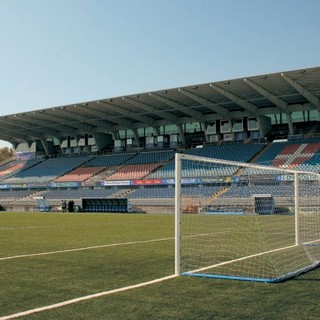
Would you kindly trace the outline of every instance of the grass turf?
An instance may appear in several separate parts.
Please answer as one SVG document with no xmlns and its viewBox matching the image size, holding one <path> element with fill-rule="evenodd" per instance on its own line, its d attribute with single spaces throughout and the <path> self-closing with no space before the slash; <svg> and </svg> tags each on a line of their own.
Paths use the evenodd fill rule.
<svg viewBox="0 0 320 320">
<path fill-rule="evenodd" d="M 170 215 L 55 214 L 23 213 L 0 213 L 0 258 L 21 255 L 113 244 L 118 246 L 96 248 L 87 250 L 4 260 L 0 260 L 0 317 L 10 314 L 55 303 L 82 296 L 135 284 L 173 274 L 174 270 L 174 217 Z M 246 282 L 181 277 L 145 287 L 90 300 L 24 317 L 24 319 L 256 319 L 317 319 L 320 311 L 319 294 L 320 269 L 318 269 L 281 284 L 266 284 Z M 155 240 L 154 242 L 134 243 L 127 242 Z"/>
</svg>

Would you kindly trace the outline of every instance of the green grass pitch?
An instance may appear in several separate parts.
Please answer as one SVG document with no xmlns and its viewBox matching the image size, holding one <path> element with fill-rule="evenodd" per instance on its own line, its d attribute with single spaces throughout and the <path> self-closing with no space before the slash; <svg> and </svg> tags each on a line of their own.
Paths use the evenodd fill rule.
<svg viewBox="0 0 320 320">
<path fill-rule="evenodd" d="M 174 215 L 99 214 L 0 213 L 0 318 L 20 312 L 84 296 L 133 285 L 174 274 Z M 77 303 L 70 305 L 22 317 L 17 319 L 44 319 L 48 320 L 69 319 L 216 319 L 318 319 L 320 312 L 320 268 L 280 284 L 271 284 L 186 277 L 179 277 L 159 283 Z"/>
</svg>

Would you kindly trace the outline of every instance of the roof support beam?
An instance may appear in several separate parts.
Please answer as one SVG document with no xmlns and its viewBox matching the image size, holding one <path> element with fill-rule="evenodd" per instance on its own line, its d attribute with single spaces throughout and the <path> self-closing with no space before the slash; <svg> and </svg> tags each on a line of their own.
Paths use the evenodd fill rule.
<svg viewBox="0 0 320 320">
<path fill-rule="evenodd" d="M 136 120 L 141 121 L 141 120 L 146 123 L 151 127 L 153 126 L 154 120 L 154 119 L 148 116 L 141 114 L 137 116 L 136 115 L 132 116 L 131 113 L 127 110 L 122 114 L 125 114 L 130 117 L 132 117 Z M 126 97 L 122 97 L 122 100 L 140 108 L 144 110 L 146 110 L 142 107 L 142 103 L 136 101 L 132 99 Z M 121 109 L 124 110 L 126 109 Z"/>
<path fill-rule="evenodd" d="M 149 93 L 149 96 L 173 108 L 177 109 L 182 112 L 191 117 L 195 119 L 196 121 L 201 122 L 203 117 L 201 113 L 191 108 L 184 105 L 182 105 L 172 100 L 170 100 L 159 95 L 154 93 Z"/>
<path fill-rule="evenodd" d="M 70 111 L 65 110 L 65 109 L 60 111 L 60 112 L 69 118 L 73 119 L 72 120 L 72 123 L 78 122 L 82 123 L 80 127 L 82 131 L 91 132 L 97 126 L 90 123 L 89 118 L 82 115 L 79 115 L 76 111 L 76 107 L 72 112 Z"/>
<path fill-rule="evenodd" d="M 210 87 L 221 94 L 228 98 L 230 100 L 239 105 L 243 108 L 252 113 L 252 114 L 256 114 L 257 110 L 257 107 L 251 103 L 247 101 L 244 100 L 238 96 L 233 94 L 230 92 L 226 90 L 221 88 L 214 84 L 210 84 Z"/>
<path fill-rule="evenodd" d="M 311 93 L 298 83 L 292 79 L 287 75 L 285 73 L 281 73 L 282 78 L 285 80 L 295 89 L 302 95 L 319 111 L 320 111 L 320 99 Z"/>
<path fill-rule="evenodd" d="M 76 105 L 78 106 L 75 107 L 80 108 L 81 112 L 83 112 L 86 114 L 97 117 L 97 120 L 92 120 L 92 122 L 93 122 L 98 126 L 99 130 L 96 129 L 92 131 L 95 132 L 101 132 L 101 130 L 110 131 L 113 123 L 119 123 L 117 122 L 107 121 L 105 120 L 106 114 L 102 112 L 95 109 L 94 108 L 93 106 L 90 106 L 90 108 L 84 108 L 81 106 Z"/>
<path fill-rule="evenodd" d="M 288 104 L 284 101 L 278 97 L 274 95 L 262 87 L 258 85 L 251 80 L 247 79 L 244 79 L 244 82 L 266 98 L 285 113 L 287 117 L 289 132 L 289 134 L 293 134 L 293 125 L 291 113 L 288 110 Z"/>
<path fill-rule="evenodd" d="M 17 141 L 18 139 L 21 140 L 20 143 L 23 142 L 27 142 L 32 141 L 34 137 L 32 137 L 28 135 L 22 134 L 15 132 L 13 132 L 11 136 L 10 132 L 2 132 L 0 133 L 0 137 L 2 140 L 9 141 Z"/>
<path fill-rule="evenodd" d="M 168 112 L 156 109 L 146 104 L 139 101 L 137 101 L 131 98 L 126 97 L 122 99 L 124 99 L 133 105 L 146 111 L 152 113 L 156 114 L 170 122 L 176 123 L 177 117 L 174 115 Z"/>
<path fill-rule="evenodd" d="M 9 124 L 11 125 L 9 126 L 14 126 L 21 129 L 31 130 L 35 133 L 40 136 L 58 136 L 61 132 L 57 130 L 44 125 L 37 125 L 32 121 L 28 120 L 28 118 L 24 117 L 22 118 L 7 118 L 4 125 Z M 0 121 L 1 123 L 1 118 Z"/>
<path fill-rule="evenodd" d="M 228 117 L 228 113 L 229 113 L 227 109 L 217 104 L 200 96 L 190 92 L 184 89 L 179 88 L 178 91 L 182 94 L 188 97 L 204 106 L 217 113 L 224 117 Z"/>
<path fill-rule="evenodd" d="M 183 128 L 182 124 L 178 124 L 177 126 L 180 138 L 181 138 L 181 142 L 184 146 L 185 144 L 185 137 Z"/>
<path fill-rule="evenodd" d="M 141 119 L 141 117 L 134 115 L 129 115 L 129 111 L 122 108 L 114 105 L 109 102 L 102 100 L 99 102 L 102 103 L 107 106 L 106 107 L 107 109 L 112 111 L 119 115 L 123 116 L 124 115 L 130 118 L 140 121 Z M 135 127 L 134 122 L 130 121 L 126 119 L 119 119 L 118 117 L 112 116 L 111 115 L 108 117 L 108 121 L 122 125 L 126 128 L 123 129 Z M 140 126 L 143 126 L 142 122 L 141 124 L 140 122 Z"/>
<path fill-rule="evenodd" d="M 132 130 L 133 136 L 134 136 L 135 144 L 138 148 L 139 146 L 139 136 L 138 131 L 136 128 Z"/>
<path fill-rule="evenodd" d="M 294 134 L 293 123 L 292 118 L 292 114 L 290 113 L 285 114 L 287 115 L 287 120 L 288 124 L 289 134 L 292 135 Z"/>
<path fill-rule="evenodd" d="M 60 130 L 63 136 L 63 134 L 68 135 L 75 135 L 76 133 L 77 126 L 73 124 L 73 125 L 70 123 L 65 123 L 64 118 L 51 115 L 44 113 L 37 113 L 38 117 L 47 120 L 48 122 L 52 121 L 50 122 L 54 121 L 54 124 L 50 125 L 51 128 L 56 128 Z"/>
<path fill-rule="evenodd" d="M 49 155 L 49 151 L 48 144 L 46 140 L 47 139 L 42 139 L 40 140 L 45 151 L 45 154 L 48 155 Z"/>
<path fill-rule="evenodd" d="M 76 129 L 76 133 L 87 133 L 93 131 L 97 126 L 90 124 L 88 124 L 87 120 L 85 123 L 84 118 L 85 117 L 80 116 L 75 113 L 65 112 L 64 110 L 65 115 L 70 113 L 70 117 L 74 119 L 70 120 L 69 119 L 66 121 L 67 125 L 74 127 Z"/>
<path fill-rule="evenodd" d="M 286 113 L 288 112 L 288 104 L 284 101 L 276 96 L 272 94 L 268 91 L 262 87 L 258 85 L 251 80 L 247 79 L 244 79 L 244 82 L 266 98 L 270 101 L 275 105 L 281 109 Z"/>
<path fill-rule="evenodd" d="M 80 109 L 82 113 L 83 112 L 91 116 L 93 115 L 97 117 L 97 119 L 92 119 L 91 123 L 92 122 L 96 124 L 96 128 L 92 129 L 86 133 L 98 133 L 103 131 L 107 132 L 124 129 L 128 127 L 135 127 L 135 123 L 134 125 L 133 122 L 129 121 L 118 116 L 110 115 L 106 113 L 96 110 L 92 104 L 90 104 L 90 108 L 86 107 L 82 107 L 81 105 L 76 105 L 76 108 Z M 69 135 L 79 134 L 78 133 L 78 132 L 74 132 L 74 133 Z M 100 103 L 100 100 L 99 102 L 96 103 Z"/>
<path fill-rule="evenodd" d="M 9 121 L 10 123 L 9 119 L 6 119 L 6 121 L 0 119 L 1 126 L 4 131 L 0 133 L 10 135 L 12 131 L 12 136 L 17 136 L 16 132 L 18 132 L 22 135 L 24 135 L 27 137 L 27 141 L 29 140 L 36 139 L 40 139 L 44 137 L 43 133 L 40 133 L 39 135 L 39 131 L 36 131 L 31 129 L 27 129 L 14 123 L 15 124 L 10 124 Z"/>
<path fill-rule="evenodd" d="M 157 135 L 155 136 L 160 136 L 160 130 L 159 126 L 155 126 L 157 127 L 154 127 L 154 133 Z"/>
<path fill-rule="evenodd" d="M 113 130 L 109 132 L 112 134 L 113 140 L 116 140 L 120 139 L 119 135 L 119 131 L 117 131 Z"/>
</svg>

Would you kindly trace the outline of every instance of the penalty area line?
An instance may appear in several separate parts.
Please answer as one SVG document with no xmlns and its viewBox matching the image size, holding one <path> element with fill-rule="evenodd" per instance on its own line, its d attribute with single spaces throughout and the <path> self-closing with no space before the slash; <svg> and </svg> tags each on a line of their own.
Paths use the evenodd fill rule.
<svg viewBox="0 0 320 320">
<path fill-rule="evenodd" d="M 128 286 L 107 291 L 93 294 L 68 300 L 58 303 L 37 308 L 28 310 L 21 312 L 1 317 L 0 316 L 0 320 L 7 320 L 14 319 L 25 316 L 46 311 L 66 306 L 80 302 L 109 295 L 122 292 L 127 291 L 134 289 L 139 288 L 158 283 L 178 277 L 177 275 L 171 275 L 165 277 L 156 279 L 149 281 L 133 285 Z"/>
<path fill-rule="evenodd" d="M 54 251 L 45 252 L 29 254 L 20 255 L 5 257 L 0 258 L 0 261 L 15 259 L 32 257 L 50 255 L 57 254 L 74 252 L 81 251 L 96 249 L 111 247 L 130 245 L 139 244 L 149 243 L 154 242 L 165 241 L 175 239 L 173 238 L 158 238 L 160 239 L 141 240 L 128 242 L 118 243 L 109 244 L 101 245 L 86 247 L 70 249 Z"/>
</svg>

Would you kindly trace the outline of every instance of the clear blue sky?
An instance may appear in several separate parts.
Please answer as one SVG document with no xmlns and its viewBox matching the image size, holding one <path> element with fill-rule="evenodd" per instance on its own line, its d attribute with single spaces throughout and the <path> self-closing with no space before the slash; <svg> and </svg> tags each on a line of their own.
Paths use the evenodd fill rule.
<svg viewBox="0 0 320 320">
<path fill-rule="evenodd" d="M 0 37 L 1 41 L 0 60 L 0 116 L 73 103 L 195 84 L 315 66 L 320 66 L 320 0 L 148 0 L 0 0 Z"/>
</svg>

